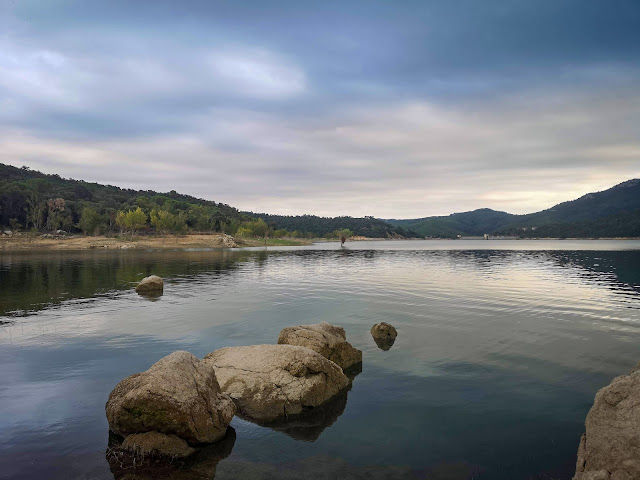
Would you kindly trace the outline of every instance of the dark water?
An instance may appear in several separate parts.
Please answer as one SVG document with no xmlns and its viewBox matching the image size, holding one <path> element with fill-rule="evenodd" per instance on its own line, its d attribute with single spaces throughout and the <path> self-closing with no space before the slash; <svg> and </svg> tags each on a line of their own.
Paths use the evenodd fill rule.
<svg viewBox="0 0 640 480">
<path fill-rule="evenodd" d="M 356 377 L 347 398 L 312 424 L 274 431 L 235 418 L 228 439 L 184 467 L 198 478 L 339 478 L 522 479 L 571 478 L 583 422 L 597 389 L 631 368 L 640 358 L 640 242 L 587 241 L 583 242 L 369 242 L 272 250 L 232 251 L 0 253 L 0 478 L 114 479 L 105 455 L 109 435 L 103 407 L 111 389 L 126 375 L 147 369 L 154 361 L 176 350 L 187 350 L 200 357 L 222 346 L 275 343 L 281 327 L 326 321 L 345 326 L 349 340 L 364 353 L 363 371 Z M 166 278 L 164 296 L 154 301 L 136 295 L 132 288 L 136 281 L 153 272 Z M 393 322 L 400 334 L 390 351 L 379 350 L 368 332 L 371 324 L 381 321 Z"/>
</svg>

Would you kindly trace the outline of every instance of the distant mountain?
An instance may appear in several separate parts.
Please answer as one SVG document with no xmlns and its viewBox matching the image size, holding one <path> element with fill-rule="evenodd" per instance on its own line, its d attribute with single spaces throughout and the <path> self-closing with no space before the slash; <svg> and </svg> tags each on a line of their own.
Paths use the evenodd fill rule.
<svg viewBox="0 0 640 480">
<path fill-rule="evenodd" d="M 455 213 L 448 216 L 440 216 L 428 217 L 412 220 L 399 220 L 391 219 L 386 221 L 392 225 L 410 230 L 421 236 L 430 237 L 453 238 L 459 235 L 469 235 L 473 236 L 482 235 L 485 233 L 497 231 L 512 221 L 517 216 L 504 212 L 497 211 L 485 208 L 469 212 Z"/>
<path fill-rule="evenodd" d="M 575 200 L 561 203 L 551 208 L 539 212 L 523 215 L 517 215 L 486 209 L 448 215 L 408 220 L 387 220 L 390 224 L 414 231 L 422 236 L 433 237 L 477 236 L 485 234 L 514 235 L 528 237 L 635 237 L 640 236 L 640 179 L 631 179 L 602 192 L 590 193 Z"/>
</svg>

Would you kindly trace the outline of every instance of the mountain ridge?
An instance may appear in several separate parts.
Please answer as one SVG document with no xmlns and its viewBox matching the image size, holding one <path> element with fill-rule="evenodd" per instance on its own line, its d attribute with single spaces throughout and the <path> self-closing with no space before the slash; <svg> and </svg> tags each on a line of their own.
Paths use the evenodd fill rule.
<svg viewBox="0 0 640 480">
<path fill-rule="evenodd" d="M 412 230 L 422 236 L 452 238 L 457 236 L 500 235 L 533 237 L 550 236 L 583 236 L 587 237 L 610 236 L 620 236 L 625 237 L 640 236 L 640 179 L 634 178 L 615 185 L 606 190 L 588 193 L 574 200 L 562 202 L 544 210 L 527 214 L 512 214 L 487 208 L 482 208 L 466 212 L 459 212 L 444 216 L 435 216 L 412 219 L 386 219 L 385 221 L 393 225 Z M 615 230 L 616 235 L 607 235 Z"/>
</svg>

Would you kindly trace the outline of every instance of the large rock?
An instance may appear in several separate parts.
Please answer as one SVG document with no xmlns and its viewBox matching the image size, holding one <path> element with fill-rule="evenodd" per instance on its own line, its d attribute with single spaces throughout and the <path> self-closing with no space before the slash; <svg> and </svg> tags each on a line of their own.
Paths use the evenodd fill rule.
<svg viewBox="0 0 640 480">
<path fill-rule="evenodd" d="M 145 372 L 132 375 L 121 381 L 110 394 L 106 407 L 106 413 L 110 428 L 114 432 L 123 436 L 136 433 L 155 431 L 169 435 L 174 434 L 192 444 L 214 442 L 223 437 L 236 410 L 235 406 L 229 397 L 221 393 L 214 371 L 190 353 L 179 350 L 161 359 Z"/>
<path fill-rule="evenodd" d="M 163 291 L 163 280 L 160 276 L 152 275 L 144 278 L 136 287 L 136 292 L 141 293 L 155 293 Z"/>
<path fill-rule="evenodd" d="M 373 338 L 375 342 L 379 348 L 386 351 L 390 349 L 393 345 L 397 336 L 397 330 L 392 325 L 385 322 L 381 322 L 372 326 L 370 331 Z"/>
<path fill-rule="evenodd" d="M 586 418 L 586 432 L 582 436 L 578 450 L 578 458 L 574 480 L 625 480 L 640 479 L 640 363 L 630 374 L 617 377 L 608 385 L 597 392 L 594 403 Z"/>
<path fill-rule="evenodd" d="M 273 421 L 288 415 L 299 414 L 311 407 L 317 407 L 333 397 L 349 385 L 349 381 L 339 366 L 306 347 L 287 345 L 257 345 L 251 346 L 221 348 L 207 355 L 204 360 L 214 369 L 223 392 L 228 394 L 236 403 L 243 416 L 260 421 Z"/>
<path fill-rule="evenodd" d="M 332 361 L 344 369 L 346 369 L 362 362 L 362 351 L 358 350 L 346 341 L 346 337 L 345 330 L 341 327 L 324 322 L 318 324 L 294 326 L 284 328 L 280 333 L 278 339 L 278 344 L 284 344 L 301 346 L 309 348 L 320 354 L 324 357 Z"/>
</svg>

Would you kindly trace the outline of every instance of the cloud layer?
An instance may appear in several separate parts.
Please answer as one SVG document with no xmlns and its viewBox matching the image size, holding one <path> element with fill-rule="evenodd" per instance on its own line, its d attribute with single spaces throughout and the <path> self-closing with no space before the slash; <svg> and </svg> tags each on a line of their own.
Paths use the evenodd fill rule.
<svg viewBox="0 0 640 480">
<path fill-rule="evenodd" d="M 634 26 L 640 19 L 640 5 L 633 1 L 589 2 L 495 2 L 362 2 L 309 4 L 281 2 L 78 2 L 53 0 L 45 5 L 29 1 L 0 3 L 0 109 L 0 161 L 66 176 L 142 189 L 175 190 L 257 211 L 288 214 L 355 215 L 407 218 L 489 207 L 522 214 L 640 175 L 640 34 Z"/>
</svg>

